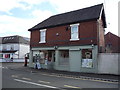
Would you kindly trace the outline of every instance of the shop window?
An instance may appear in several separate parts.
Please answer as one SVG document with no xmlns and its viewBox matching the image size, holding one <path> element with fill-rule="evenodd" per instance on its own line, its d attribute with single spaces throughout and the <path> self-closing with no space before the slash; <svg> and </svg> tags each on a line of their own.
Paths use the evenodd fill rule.
<svg viewBox="0 0 120 90">
<path fill-rule="evenodd" d="M 10 54 L 5 54 L 5 57 L 3 58 L 10 58 Z"/>
<path fill-rule="evenodd" d="M 82 52 L 82 67 L 91 68 L 93 67 L 93 62 L 92 53 L 92 49 L 83 49 Z"/>
<path fill-rule="evenodd" d="M 64 58 L 69 58 L 69 51 L 65 50 L 67 51 L 63 50 L 65 51 L 61 51 L 61 57 Z"/>
<path fill-rule="evenodd" d="M 60 57 L 59 64 L 62 65 L 68 65 L 69 63 L 69 50 L 61 50 L 60 53 L 59 59 Z"/>
</svg>

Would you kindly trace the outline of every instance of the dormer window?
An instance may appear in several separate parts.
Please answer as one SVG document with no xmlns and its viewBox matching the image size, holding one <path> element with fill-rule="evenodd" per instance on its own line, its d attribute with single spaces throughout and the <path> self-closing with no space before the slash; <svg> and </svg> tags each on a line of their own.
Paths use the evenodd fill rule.
<svg viewBox="0 0 120 90">
<path fill-rule="evenodd" d="M 78 24 L 74 24 L 70 25 L 71 29 L 71 37 L 70 41 L 74 41 L 79 40 L 79 22 Z"/>
<path fill-rule="evenodd" d="M 41 31 L 40 29 L 40 42 L 38 43 L 46 43 L 46 29 L 42 29 Z"/>
</svg>

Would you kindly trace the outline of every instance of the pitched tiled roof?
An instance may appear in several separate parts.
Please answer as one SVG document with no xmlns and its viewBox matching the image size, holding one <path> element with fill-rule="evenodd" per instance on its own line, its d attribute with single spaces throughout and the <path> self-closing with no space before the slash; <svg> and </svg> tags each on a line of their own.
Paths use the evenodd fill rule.
<svg viewBox="0 0 120 90">
<path fill-rule="evenodd" d="M 82 9 L 80 9 L 78 10 L 65 13 L 52 16 L 47 19 L 36 25 L 30 29 L 28 30 L 30 31 L 38 29 L 42 29 L 47 28 L 58 26 L 70 24 L 80 22 L 92 20 L 95 20 L 99 18 L 100 16 L 101 11 L 103 6 L 103 4 L 98 4 L 100 5 L 97 5 L 90 7 Z M 104 27 L 106 27 L 105 16 L 103 11 L 103 15 L 102 15 L 104 18 L 104 22 L 103 20 L 104 24 Z"/>
</svg>

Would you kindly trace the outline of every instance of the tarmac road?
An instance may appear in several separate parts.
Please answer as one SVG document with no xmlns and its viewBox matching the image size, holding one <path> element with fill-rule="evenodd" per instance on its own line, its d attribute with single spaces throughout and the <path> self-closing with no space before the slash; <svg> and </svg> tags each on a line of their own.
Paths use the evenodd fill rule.
<svg viewBox="0 0 120 90">
<path fill-rule="evenodd" d="M 106 89 L 107 90 L 107 88 L 110 88 L 112 90 L 116 89 L 117 90 L 118 90 L 118 82 L 114 82 L 108 81 L 97 80 L 81 78 L 73 77 L 69 77 L 67 74 L 66 76 L 62 74 L 59 74 L 59 75 L 55 73 L 45 72 L 39 72 L 39 70 L 35 70 L 35 74 L 34 71 L 34 69 L 30 69 L 27 67 L 23 67 L 23 64 L 19 63 L 6 63 L 4 64 L 0 67 L 1 69 L 2 67 L 2 88 L 44 88 L 61 89 L 59 90 L 65 89 L 65 90 L 69 88 L 75 89 L 90 88 L 106 88 Z M 37 72 L 39 73 L 36 73 Z"/>
</svg>

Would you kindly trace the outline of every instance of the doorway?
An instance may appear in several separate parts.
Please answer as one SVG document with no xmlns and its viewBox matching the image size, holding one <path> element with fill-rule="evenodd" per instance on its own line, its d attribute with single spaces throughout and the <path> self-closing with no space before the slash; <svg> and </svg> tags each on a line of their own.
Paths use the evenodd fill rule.
<svg viewBox="0 0 120 90">
<path fill-rule="evenodd" d="M 54 69 L 55 57 L 55 51 L 53 50 L 49 50 L 48 53 L 48 69 Z"/>
</svg>

